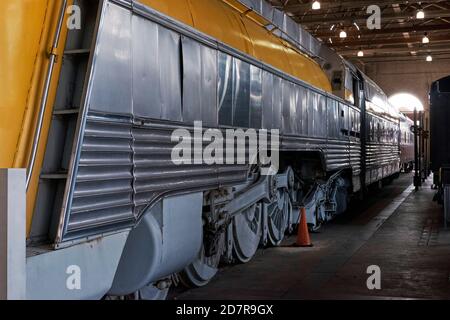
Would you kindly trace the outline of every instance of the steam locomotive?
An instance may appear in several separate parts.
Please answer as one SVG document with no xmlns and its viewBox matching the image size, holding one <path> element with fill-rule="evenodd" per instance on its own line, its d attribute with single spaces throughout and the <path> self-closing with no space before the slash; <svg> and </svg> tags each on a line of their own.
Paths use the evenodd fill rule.
<svg viewBox="0 0 450 320">
<path fill-rule="evenodd" d="M 8 51 L 1 53 L 0 66 L 14 77 L 0 80 L 9 97 L 4 106 L 0 130 L 0 166 L 27 168 L 27 299 L 80 299 L 124 296 L 145 299 L 164 298 L 171 286 L 180 282 L 190 286 L 205 286 L 216 274 L 220 263 L 248 262 L 260 246 L 278 246 L 299 221 L 299 207 L 306 208 L 308 225 L 314 230 L 345 211 L 352 196 L 363 194 L 367 186 L 397 174 L 411 163 L 410 122 L 392 106 L 381 88 L 357 68 L 310 35 L 289 17 L 263 1 L 211 0 L 79 0 L 67 1 L 35 0 L 31 8 L 28 2 L 1 2 L 0 8 L 24 26 L 8 39 Z M 171 155 L 178 142 L 173 140 L 173 132 L 180 129 L 193 134 L 192 144 L 206 145 L 212 141 L 203 134 L 212 129 L 221 132 L 229 130 L 279 131 L 279 165 L 273 175 L 263 175 L 264 165 L 258 160 L 230 164 L 174 164 Z M 68 290 L 66 270 L 75 265 L 82 274 L 80 290 Z M 80 12 L 82 29 L 68 27 L 65 21 Z M 200 142 L 194 138 L 194 122 L 201 122 L 203 126 Z M 20 65 L 21 72 L 13 72 L 12 68 Z"/>
</svg>

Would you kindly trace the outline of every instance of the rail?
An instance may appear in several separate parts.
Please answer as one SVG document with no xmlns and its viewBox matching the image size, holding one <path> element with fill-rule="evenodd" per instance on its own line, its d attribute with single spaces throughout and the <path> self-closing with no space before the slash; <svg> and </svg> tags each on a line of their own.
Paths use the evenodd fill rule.
<svg viewBox="0 0 450 320">
<path fill-rule="evenodd" d="M 67 0 L 62 0 L 62 2 L 59 14 L 58 22 L 51 50 L 49 54 L 49 64 L 48 66 L 45 80 L 43 93 L 40 102 L 39 113 L 35 131 L 34 134 L 33 143 L 26 175 L 26 189 L 28 190 L 33 173 L 34 168 L 36 160 L 37 152 L 39 146 L 43 123 L 47 105 L 49 92 L 50 87 L 57 56 L 56 52 L 58 47 L 66 9 L 67 4 Z"/>
</svg>

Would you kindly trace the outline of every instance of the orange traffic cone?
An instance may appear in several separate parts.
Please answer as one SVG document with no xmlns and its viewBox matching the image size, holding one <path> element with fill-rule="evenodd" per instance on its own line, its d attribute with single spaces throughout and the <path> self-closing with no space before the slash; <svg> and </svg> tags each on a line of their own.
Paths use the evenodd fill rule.
<svg viewBox="0 0 450 320">
<path fill-rule="evenodd" d="M 309 232 L 306 219 L 306 210 L 303 206 L 300 210 L 300 221 L 298 227 L 298 232 L 297 239 L 295 245 L 297 247 L 311 247 L 313 246 L 310 239 Z"/>
</svg>

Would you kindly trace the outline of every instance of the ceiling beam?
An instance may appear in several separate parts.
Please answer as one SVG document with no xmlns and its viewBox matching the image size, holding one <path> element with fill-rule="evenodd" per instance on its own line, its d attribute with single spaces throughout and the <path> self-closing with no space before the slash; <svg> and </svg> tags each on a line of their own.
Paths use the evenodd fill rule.
<svg viewBox="0 0 450 320">
<path fill-rule="evenodd" d="M 371 57 L 368 59 L 363 58 L 359 57 L 351 58 L 349 60 L 354 63 L 359 62 L 363 64 L 367 64 L 381 62 L 391 63 L 396 62 L 412 62 L 416 61 L 417 62 L 430 63 L 425 61 L 424 57 L 420 56 L 399 56 L 397 57 Z M 444 55 L 446 56 L 435 57 L 433 63 L 438 62 L 436 61 L 450 60 L 450 55 Z"/>
<path fill-rule="evenodd" d="M 327 45 L 337 48 L 339 47 L 354 46 L 358 47 L 359 46 L 381 45 L 394 44 L 407 44 L 422 43 L 422 36 L 417 36 L 406 39 L 404 38 L 380 39 L 360 40 L 344 40 L 340 42 L 335 42 Z M 430 40 L 435 42 L 450 41 L 450 34 L 446 34 L 446 35 L 430 37 Z"/>
<path fill-rule="evenodd" d="M 326 17 L 322 14 L 312 14 L 307 15 L 298 21 L 303 25 L 340 23 L 344 22 L 350 24 L 354 22 L 358 22 L 362 23 L 366 22 L 369 16 L 364 10 L 362 14 L 350 16 L 340 16 L 331 13 Z M 399 13 L 395 13 L 383 14 L 381 15 L 382 23 L 388 20 L 407 20 L 413 18 L 416 20 L 414 12 L 403 12 Z M 426 19 L 434 19 L 450 17 L 450 10 L 435 10 L 426 13 Z"/>
<path fill-rule="evenodd" d="M 436 53 L 445 53 L 450 54 L 450 48 L 441 47 L 431 48 L 423 49 L 425 48 L 408 48 L 402 47 L 404 48 L 393 48 L 371 49 L 363 49 L 365 55 L 375 55 L 394 54 L 392 53 L 401 54 L 411 54 L 411 52 L 416 52 L 417 54 Z M 338 53 L 344 56 L 355 56 L 359 49 L 345 50 L 338 51 Z"/>
<path fill-rule="evenodd" d="M 431 55 L 435 56 L 444 55 L 450 55 L 450 51 L 438 51 L 424 52 L 420 51 L 418 52 L 416 51 L 413 55 L 409 52 L 392 52 L 388 53 L 380 52 L 372 53 L 364 51 L 364 56 L 365 58 L 370 57 L 387 57 L 396 55 L 399 56 L 424 56 Z M 342 56 L 346 58 L 355 58 L 357 57 L 356 50 L 351 53 L 347 52 L 343 53 L 341 53 Z"/>
<path fill-rule="evenodd" d="M 360 31 L 354 30 L 347 31 L 348 36 L 369 35 L 379 35 L 403 33 L 423 32 L 444 31 L 450 31 L 450 24 L 441 24 L 439 25 L 427 25 L 413 26 L 394 28 L 389 28 L 377 30 L 370 30 L 366 28 L 361 28 Z M 316 37 L 322 37 L 326 38 L 333 37 L 337 37 L 336 31 L 330 31 L 326 32 L 322 31 L 317 32 L 313 32 Z"/>
<path fill-rule="evenodd" d="M 375 4 L 379 5 L 381 7 L 390 6 L 396 4 L 415 4 L 422 3 L 422 5 L 442 3 L 447 2 L 444 0 L 392 0 L 381 1 L 377 3 L 372 0 L 348 1 L 325 1 L 321 0 L 321 10 L 337 8 L 343 7 L 344 8 L 363 8 Z M 303 13 L 312 10 L 311 2 L 305 3 L 306 4 L 294 3 L 290 1 L 285 5 L 280 8 L 286 11 L 292 11 L 301 12 Z"/>
</svg>

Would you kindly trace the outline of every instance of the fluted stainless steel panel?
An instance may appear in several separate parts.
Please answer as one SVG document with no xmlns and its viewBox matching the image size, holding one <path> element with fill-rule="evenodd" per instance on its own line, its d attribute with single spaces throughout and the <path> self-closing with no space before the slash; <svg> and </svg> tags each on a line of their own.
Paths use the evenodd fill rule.
<svg viewBox="0 0 450 320">
<path fill-rule="evenodd" d="M 161 110 L 161 119 L 167 120 L 178 121 L 182 121 L 181 99 L 182 95 L 181 92 L 182 78 L 180 72 L 181 57 L 180 50 L 180 35 L 163 27 L 159 28 L 158 39 L 160 76 Z"/>
<path fill-rule="evenodd" d="M 80 231 L 84 234 L 95 228 L 99 230 L 106 229 L 112 225 L 116 227 L 131 225 L 134 221 L 133 202 L 133 152 L 132 148 L 133 140 L 131 133 L 131 122 L 127 123 L 109 121 L 92 116 L 88 116 L 80 157 L 78 171 L 74 181 L 75 185 L 67 226 L 67 238 L 76 237 Z"/>
<path fill-rule="evenodd" d="M 251 65 L 250 68 L 250 120 L 249 127 L 258 129 L 262 129 L 262 70 L 258 67 Z"/>
<path fill-rule="evenodd" d="M 322 46 L 322 42 L 317 39 L 313 36 L 310 36 L 310 45 L 309 52 L 314 56 L 319 56 L 321 47 Z"/>
<path fill-rule="evenodd" d="M 297 113 L 297 117 L 301 119 L 301 121 L 299 120 L 300 127 L 299 134 L 303 135 L 307 135 L 308 133 L 308 91 L 305 87 L 299 86 L 298 104 L 300 109 L 299 109 Z"/>
<path fill-rule="evenodd" d="M 205 126 L 217 126 L 218 122 L 217 92 L 217 58 L 218 54 L 216 50 L 211 49 L 205 46 L 201 46 L 201 55 L 202 61 L 201 68 L 202 72 L 201 76 L 202 90 L 201 98 L 202 97 L 201 103 L 202 107 L 202 120 Z"/>
<path fill-rule="evenodd" d="M 188 122 L 199 121 L 203 121 L 205 125 L 214 126 L 217 124 L 217 97 L 216 92 L 217 74 L 216 70 L 217 62 L 217 56 L 216 51 L 205 47 L 191 39 L 183 37 L 182 41 L 183 65 L 184 76 L 183 74 L 183 121 Z"/>
<path fill-rule="evenodd" d="M 395 137 L 389 137 L 386 133 L 385 129 L 389 129 L 389 127 L 393 127 L 394 123 L 378 117 L 368 112 L 367 116 L 367 120 L 370 126 L 370 131 L 367 144 L 366 153 L 367 172 L 366 173 L 366 183 L 372 183 L 382 179 L 398 171 L 400 164 L 400 157 L 399 146 Z"/>
<path fill-rule="evenodd" d="M 302 50 L 311 54 L 311 38 L 312 38 L 311 34 L 302 28 L 301 31 L 301 43 Z"/>
<path fill-rule="evenodd" d="M 291 118 L 290 120 L 291 112 L 290 100 L 291 98 L 291 83 L 285 80 L 282 83 L 282 129 L 281 133 L 286 134 L 293 134 L 291 127 Z M 294 114 L 295 116 L 295 112 L 294 110 Z"/>
<path fill-rule="evenodd" d="M 268 130 L 272 129 L 273 123 L 273 94 L 274 76 L 270 73 L 266 71 L 263 71 L 262 76 L 262 128 Z"/>
<path fill-rule="evenodd" d="M 264 0 L 258 0 L 261 1 L 261 15 L 270 21 L 273 19 L 273 14 L 274 10 L 273 6 L 266 1 Z"/>
<path fill-rule="evenodd" d="M 317 94 L 316 92 L 308 91 L 306 95 L 307 96 L 306 100 L 307 112 L 308 125 L 307 126 L 307 132 L 306 134 L 310 136 L 314 136 L 315 122 L 316 121 L 315 117 L 315 113 L 314 111 L 316 107 L 317 99 Z"/>
<path fill-rule="evenodd" d="M 319 103 L 320 95 L 318 94 L 312 94 L 311 97 L 310 104 L 311 102 L 312 120 L 312 129 L 310 133 L 311 136 L 320 137 L 320 133 L 322 129 L 323 126 L 327 127 L 326 126 L 326 122 L 325 120 L 325 125 L 322 121 L 327 119 L 323 117 L 319 111 Z"/>
<path fill-rule="evenodd" d="M 273 23 L 278 29 L 283 30 L 284 20 L 284 15 L 283 11 L 276 8 L 274 8 L 272 21 Z M 282 36 L 282 32 L 278 30 L 275 30 L 274 33 L 275 34 L 278 36 Z"/>
<path fill-rule="evenodd" d="M 171 152 L 176 143 L 171 141 L 171 137 L 173 130 L 177 127 L 155 127 L 147 126 L 133 128 L 134 148 L 134 182 L 136 215 L 141 214 L 144 208 L 162 196 L 170 192 L 186 192 L 190 190 L 204 190 L 221 186 L 237 183 L 245 180 L 247 172 L 247 165 L 219 165 L 193 164 L 177 165 L 172 162 L 171 157 Z M 202 143 L 206 145 L 206 140 Z"/>
<path fill-rule="evenodd" d="M 272 128 L 275 129 L 279 129 L 281 133 L 282 125 L 282 81 L 283 81 L 280 77 L 274 76 L 273 87 L 273 93 L 272 91 L 273 99 L 272 111 L 273 116 L 272 121 L 273 121 Z"/>
<path fill-rule="evenodd" d="M 328 122 L 328 137 L 333 138 L 337 138 L 340 136 L 339 111 L 339 104 L 337 101 L 328 98 L 327 101 L 327 108 L 328 114 L 327 118 Z"/>
<path fill-rule="evenodd" d="M 318 106 L 317 104 L 318 109 L 317 130 L 317 136 L 324 138 L 327 136 L 327 125 L 328 121 L 327 116 L 328 116 L 327 109 L 327 104 L 326 106 L 327 101 L 326 97 L 322 95 L 319 95 L 318 100 Z"/>
<path fill-rule="evenodd" d="M 299 25 L 290 17 L 286 14 L 285 13 L 284 18 L 283 29 L 286 34 L 290 40 L 295 42 L 299 40 L 300 38 L 300 32 Z"/>
<path fill-rule="evenodd" d="M 308 137 L 284 136 L 283 137 L 281 145 L 281 150 L 291 151 L 293 150 L 316 151 L 326 153 L 327 147 L 327 143 L 325 139 Z"/>
<path fill-rule="evenodd" d="M 327 165 L 328 170 L 338 170 L 350 167 L 350 149 L 348 141 L 342 140 L 333 139 L 329 139 L 327 145 L 326 159 Z"/>
<path fill-rule="evenodd" d="M 361 144 L 359 140 L 360 139 L 353 141 L 350 142 L 350 164 L 352 168 L 353 171 L 353 175 L 359 175 L 361 171 Z"/>
<path fill-rule="evenodd" d="M 261 8 L 259 7 L 258 9 L 258 3 L 260 6 L 260 0 L 240 0 L 240 2 L 247 6 L 247 7 L 252 9 L 258 12 Z"/>
<path fill-rule="evenodd" d="M 237 127 L 241 127 L 248 128 L 250 119 L 250 66 L 249 64 L 238 59 L 234 59 L 234 65 L 235 71 L 233 79 L 233 125 Z"/>
<path fill-rule="evenodd" d="M 133 110 L 136 117 L 159 119 L 161 118 L 160 72 L 158 40 L 158 25 L 146 19 L 137 16 L 133 16 L 132 21 L 132 28 L 133 72 Z"/>
<path fill-rule="evenodd" d="M 344 130 L 348 131 L 346 135 L 348 136 L 349 126 L 349 107 L 346 105 L 342 103 L 339 103 L 339 110 L 340 126 L 340 130 Z M 343 132 L 341 131 L 341 135 L 343 135 Z"/>
<path fill-rule="evenodd" d="M 130 11 L 108 2 L 104 20 L 104 26 L 100 31 L 96 65 L 92 82 L 96 84 L 91 94 L 90 105 L 91 110 L 101 111 L 113 114 L 132 114 L 132 67 L 131 63 L 132 59 L 131 44 L 131 15 Z"/>
<path fill-rule="evenodd" d="M 300 93 L 298 89 L 298 86 L 293 83 L 291 83 L 290 101 L 291 117 L 290 121 L 291 123 L 291 129 L 294 135 L 301 135 L 301 113 L 302 109 L 301 109 L 299 101 L 299 97 Z"/>
<path fill-rule="evenodd" d="M 233 58 L 227 54 L 219 52 L 218 55 L 218 97 L 219 121 L 219 125 L 227 125 L 231 126 L 233 122 Z"/>
<path fill-rule="evenodd" d="M 183 98 L 183 121 L 188 122 L 200 121 L 202 112 L 202 66 L 201 45 L 193 40 L 186 38 L 182 38 L 183 70 L 183 87 L 184 91 Z"/>
</svg>

